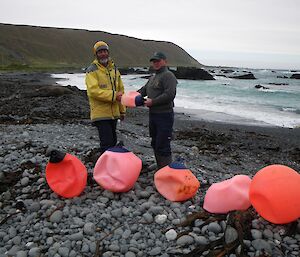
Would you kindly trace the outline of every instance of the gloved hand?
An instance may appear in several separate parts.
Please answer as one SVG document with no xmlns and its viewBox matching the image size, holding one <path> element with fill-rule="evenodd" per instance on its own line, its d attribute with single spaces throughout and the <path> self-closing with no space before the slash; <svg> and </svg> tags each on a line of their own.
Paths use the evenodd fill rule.
<svg viewBox="0 0 300 257">
<path fill-rule="evenodd" d="M 144 101 L 145 101 L 143 97 L 140 95 L 139 95 L 135 97 L 135 105 L 138 106 L 143 106 L 144 105 Z"/>
</svg>

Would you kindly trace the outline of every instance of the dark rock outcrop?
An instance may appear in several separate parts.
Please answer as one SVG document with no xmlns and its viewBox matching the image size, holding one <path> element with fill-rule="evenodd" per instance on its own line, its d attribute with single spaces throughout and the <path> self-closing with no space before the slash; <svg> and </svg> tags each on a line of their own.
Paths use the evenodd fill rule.
<svg viewBox="0 0 300 257">
<path fill-rule="evenodd" d="M 294 73 L 296 74 L 291 74 L 293 75 L 289 78 L 294 79 L 300 79 L 300 74 L 298 73 Z"/>
<path fill-rule="evenodd" d="M 270 89 L 267 87 L 265 87 L 261 85 L 255 85 L 255 88 L 260 89 Z"/>
<path fill-rule="evenodd" d="M 275 85 L 277 86 L 284 85 L 290 85 L 287 83 L 274 83 L 272 82 L 267 84 L 271 85 Z"/>
<path fill-rule="evenodd" d="M 86 92 L 75 87 L 69 86 L 65 87 L 55 84 L 55 80 L 46 74 L 42 75 L 32 73 L 26 75 L 20 74 L 2 74 L 0 77 L 0 86 L 1 90 L 0 97 L 0 123 L 10 123 L 14 124 L 31 123 L 50 123 L 59 120 L 69 121 L 74 120 L 89 119 L 89 106 Z M 36 77 L 38 78 L 43 77 L 46 82 L 39 82 L 33 83 L 33 81 Z"/>
<path fill-rule="evenodd" d="M 229 70 L 225 69 L 221 69 L 222 72 L 225 73 L 233 73 L 234 71 L 235 70 L 227 69 Z"/>
<path fill-rule="evenodd" d="M 228 78 L 239 79 L 256 79 L 254 75 L 251 73 L 246 74 L 237 76 L 232 76 Z"/>
<path fill-rule="evenodd" d="M 196 80 L 215 80 L 211 74 L 204 70 L 200 68 L 195 68 L 181 67 L 177 67 L 177 70 L 170 70 L 173 72 L 177 79 L 181 79 Z"/>
</svg>

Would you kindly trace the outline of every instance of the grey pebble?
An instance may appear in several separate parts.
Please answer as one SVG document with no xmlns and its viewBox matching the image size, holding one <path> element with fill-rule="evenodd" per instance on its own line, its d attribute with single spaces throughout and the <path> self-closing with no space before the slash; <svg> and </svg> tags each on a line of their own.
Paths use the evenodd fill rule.
<svg viewBox="0 0 300 257">
<path fill-rule="evenodd" d="M 96 228 L 94 223 L 89 222 L 85 224 L 83 230 L 85 234 L 89 235 L 93 235 L 95 232 L 95 230 Z"/>
<path fill-rule="evenodd" d="M 40 251 L 41 253 L 40 248 L 36 247 L 32 248 L 28 251 L 30 252 L 27 254 L 31 257 L 39 257 L 40 255 Z"/>
<path fill-rule="evenodd" d="M 188 235 L 184 235 L 177 239 L 177 242 L 176 240 L 177 245 L 182 246 L 189 245 L 193 243 L 194 242 L 194 238 Z"/>
<path fill-rule="evenodd" d="M 131 231 L 127 229 L 128 230 L 125 230 L 122 236 L 122 238 L 126 239 L 130 237 L 131 233 Z"/>
<path fill-rule="evenodd" d="M 229 226 L 228 226 L 225 231 L 225 240 L 226 244 L 229 244 L 235 241 L 238 237 L 238 232 L 233 227 Z"/>
<path fill-rule="evenodd" d="M 50 217 L 50 221 L 54 223 L 59 223 L 61 220 L 63 216 L 63 212 L 60 210 L 56 210 Z"/>
<path fill-rule="evenodd" d="M 118 245 L 114 244 L 113 244 L 109 246 L 109 250 L 116 252 L 120 251 L 120 247 Z"/>
<path fill-rule="evenodd" d="M 213 222 L 207 225 L 209 226 L 207 227 L 208 231 L 212 232 L 216 234 L 220 233 L 222 231 L 222 227 L 216 222 Z"/>
<path fill-rule="evenodd" d="M 149 253 L 150 256 L 154 256 L 160 254 L 161 252 L 161 247 L 156 247 L 152 249 L 151 249 Z"/>
<path fill-rule="evenodd" d="M 79 241 L 83 239 L 83 233 L 82 232 L 78 232 L 78 233 L 73 234 L 69 236 L 69 239 L 72 241 Z"/>
<path fill-rule="evenodd" d="M 147 223 L 152 223 L 154 219 L 152 215 L 148 212 L 144 214 L 143 213 L 143 217 Z"/>
<path fill-rule="evenodd" d="M 118 218 L 122 217 L 123 213 L 121 208 L 117 208 L 119 209 L 116 209 L 112 211 L 111 212 L 112 217 Z"/>
<path fill-rule="evenodd" d="M 206 245 L 210 242 L 209 241 L 206 237 L 202 236 L 195 236 L 194 238 L 196 243 L 200 245 Z"/>
<path fill-rule="evenodd" d="M 68 257 L 69 253 L 70 249 L 69 251 L 69 248 L 65 247 L 61 247 L 58 249 L 58 253 L 63 257 Z"/>
<path fill-rule="evenodd" d="M 13 238 L 17 235 L 17 231 L 15 227 L 10 227 L 8 231 L 9 237 L 12 238 Z"/>
<path fill-rule="evenodd" d="M 252 237 L 254 240 L 257 239 L 262 239 L 262 232 L 256 229 L 251 229 L 251 233 Z"/>
<path fill-rule="evenodd" d="M 265 229 L 263 232 L 263 236 L 267 239 L 271 239 L 269 240 L 273 239 L 273 235 L 274 235 L 272 231 L 270 229 Z"/>
<path fill-rule="evenodd" d="M 26 251 L 19 251 L 16 253 L 16 257 L 27 257 L 28 256 Z"/>
<path fill-rule="evenodd" d="M 270 254 L 272 254 L 272 250 L 270 244 L 264 240 L 262 239 L 256 239 L 252 241 L 252 246 L 257 250 L 264 250 L 268 252 Z"/>
<path fill-rule="evenodd" d="M 28 185 L 30 180 L 29 179 L 28 177 L 23 177 L 25 178 L 22 178 L 20 182 L 22 186 L 27 186 Z"/>
<path fill-rule="evenodd" d="M 132 252 L 131 253 L 130 251 L 126 253 L 125 256 L 126 257 L 136 257 L 136 254 Z"/>
</svg>

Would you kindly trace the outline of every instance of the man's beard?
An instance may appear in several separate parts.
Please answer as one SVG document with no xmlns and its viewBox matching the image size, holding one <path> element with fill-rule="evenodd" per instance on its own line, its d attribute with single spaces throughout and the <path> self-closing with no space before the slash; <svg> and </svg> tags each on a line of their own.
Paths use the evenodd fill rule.
<svg viewBox="0 0 300 257">
<path fill-rule="evenodd" d="M 101 58 L 103 59 L 99 59 L 99 62 L 102 64 L 107 64 L 109 59 L 107 58 Z"/>
</svg>

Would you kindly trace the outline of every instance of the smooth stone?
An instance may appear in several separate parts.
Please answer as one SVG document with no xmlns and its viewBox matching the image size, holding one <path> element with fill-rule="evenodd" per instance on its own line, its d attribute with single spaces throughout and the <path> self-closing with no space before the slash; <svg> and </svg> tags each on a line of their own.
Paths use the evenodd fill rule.
<svg viewBox="0 0 300 257">
<path fill-rule="evenodd" d="M 197 236 L 194 238 L 196 243 L 200 245 L 206 245 L 210 242 L 209 241 L 206 237 L 202 236 Z"/>
<path fill-rule="evenodd" d="M 257 250 L 264 250 L 268 252 L 270 254 L 272 254 L 272 250 L 270 244 L 264 240 L 262 239 L 256 239 L 252 241 L 252 246 Z"/>
<path fill-rule="evenodd" d="M 177 239 L 177 245 L 182 246 L 189 245 L 193 243 L 194 242 L 194 238 L 188 235 L 185 235 Z"/>
<path fill-rule="evenodd" d="M 165 233 L 166 239 L 169 241 L 175 240 L 177 237 L 177 232 L 173 229 L 171 229 Z"/>
<path fill-rule="evenodd" d="M 225 240 L 226 244 L 229 244 L 235 241 L 238 237 L 238 232 L 232 227 L 230 226 L 229 225 L 225 231 Z"/>
<path fill-rule="evenodd" d="M 126 257 L 136 257 L 136 254 L 132 252 L 131 253 L 130 251 L 126 253 L 125 256 Z"/>
<path fill-rule="evenodd" d="M 155 216 L 155 222 L 158 224 L 164 224 L 167 219 L 167 215 L 163 214 L 161 215 L 159 215 Z"/>
<path fill-rule="evenodd" d="M 60 256 L 64 257 L 68 257 L 70 249 L 69 251 L 69 248 L 65 247 L 61 247 L 58 249 L 58 254 L 59 252 Z"/>
<path fill-rule="evenodd" d="M 212 232 L 216 234 L 220 233 L 222 231 L 222 227 L 216 222 L 213 222 L 209 224 L 208 225 L 207 229 Z"/>
<path fill-rule="evenodd" d="M 40 251 L 41 253 L 40 248 L 36 247 L 32 248 L 28 251 L 30 252 L 27 254 L 31 257 L 39 257 L 40 255 Z"/>
<path fill-rule="evenodd" d="M 252 237 L 254 240 L 258 239 L 262 239 L 262 232 L 256 229 L 251 229 L 251 233 Z"/>
<path fill-rule="evenodd" d="M 50 222 L 55 223 L 59 223 L 61 220 L 63 216 L 63 212 L 60 210 L 56 210 L 50 217 Z"/>
<path fill-rule="evenodd" d="M 16 253 L 16 257 L 27 257 L 28 256 L 26 251 L 19 251 Z"/>
<path fill-rule="evenodd" d="M 85 234 L 89 235 L 93 235 L 95 232 L 96 228 L 94 223 L 88 222 L 90 223 L 86 223 L 84 226 L 83 230 Z"/>
<path fill-rule="evenodd" d="M 144 218 L 146 222 L 150 223 L 154 222 L 152 221 L 154 220 L 152 215 L 148 212 L 143 214 L 143 218 Z"/>
<path fill-rule="evenodd" d="M 154 256 L 160 254 L 161 252 L 161 247 L 156 247 L 152 249 L 151 249 L 149 253 L 150 256 Z"/>
</svg>

